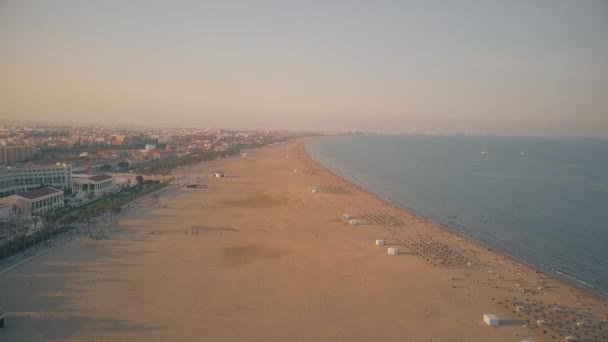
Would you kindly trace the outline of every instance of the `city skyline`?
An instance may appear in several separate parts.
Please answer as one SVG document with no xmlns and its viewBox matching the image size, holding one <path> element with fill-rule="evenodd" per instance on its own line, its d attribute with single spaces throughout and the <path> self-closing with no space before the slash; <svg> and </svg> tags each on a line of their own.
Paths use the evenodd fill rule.
<svg viewBox="0 0 608 342">
<path fill-rule="evenodd" d="M 364 4 L 312 3 L 308 6 L 274 2 L 255 7 L 247 3 L 147 2 L 7 1 L 0 3 L 0 43 L 5 49 L 0 61 L 0 120 L 60 124 L 103 124 L 178 127 L 213 127 L 237 129 L 345 130 L 520 135 L 608 136 L 608 72 L 604 66 L 608 56 L 608 5 L 600 2 L 575 3 L 562 1 L 491 3 L 469 2 L 434 4 L 421 2 Z"/>
</svg>

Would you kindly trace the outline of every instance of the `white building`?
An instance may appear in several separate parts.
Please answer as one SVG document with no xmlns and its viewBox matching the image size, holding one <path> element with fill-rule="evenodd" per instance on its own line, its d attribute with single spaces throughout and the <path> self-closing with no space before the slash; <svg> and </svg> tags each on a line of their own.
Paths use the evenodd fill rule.
<svg viewBox="0 0 608 342">
<path fill-rule="evenodd" d="M 41 166 L 37 165 L 13 167 L 4 167 L 0 169 L 0 197 L 7 196 L 18 193 L 23 192 L 45 185 L 51 186 L 55 188 L 65 190 L 71 188 L 72 184 L 72 168 L 71 164 L 59 163 L 55 165 L 47 165 Z"/>
<path fill-rule="evenodd" d="M 20 193 L 4 198 L 0 199 L 0 206 L 4 206 L 6 205 L 11 206 L 10 215 L 14 215 L 12 208 L 13 205 L 17 205 L 20 211 L 18 215 L 21 218 L 42 215 L 47 212 L 64 207 L 64 193 L 62 190 L 51 187 L 45 187 L 38 189 Z"/>
<path fill-rule="evenodd" d="M 83 175 L 73 175 L 72 180 L 72 188 L 75 193 L 92 193 L 96 196 L 113 193 L 116 190 L 116 186 L 114 177 L 106 174 L 90 175 L 81 174 Z"/>
</svg>

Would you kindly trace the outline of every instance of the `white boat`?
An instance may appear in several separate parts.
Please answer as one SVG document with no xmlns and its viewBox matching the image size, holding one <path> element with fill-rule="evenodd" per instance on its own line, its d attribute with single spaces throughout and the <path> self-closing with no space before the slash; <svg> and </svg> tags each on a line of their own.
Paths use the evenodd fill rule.
<svg viewBox="0 0 608 342">
<path fill-rule="evenodd" d="M 486 151 L 485 146 L 483 146 L 481 152 L 479 153 L 483 154 L 486 154 Z"/>
</svg>

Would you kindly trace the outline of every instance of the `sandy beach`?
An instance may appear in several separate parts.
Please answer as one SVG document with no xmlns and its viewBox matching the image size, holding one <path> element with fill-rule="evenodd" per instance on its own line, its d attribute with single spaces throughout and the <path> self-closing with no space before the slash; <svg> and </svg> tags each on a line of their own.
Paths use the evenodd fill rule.
<svg viewBox="0 0 608 342">
<path fill-rule="evenodd" d="M 305 148 L 310 139 L 302 139 L 250 151 L 247 156 L 215 161 L 173 171 L 181 182 L 199 182 L 207 188 L 176 187 L 145 207 L 126 213 L 109 239 L 96 241 L 81 237 L 0 275 L 0 307 L 6 311 L 6 326 L 0 330 L 0 341 L 431 341 L 556 341 L 572 335 L 584 341 L 608 341 L 608 323 L 603 321 L 608 310 L 607 301 L 526 266 L 375 197 L 327 171 L 308 157 Z M 499 327 L 489 327 L 481 320 L 484 313 L 496 314 L 502 321 Z M 401 254 L 393 256 L 387 254 L 387 247 L 398 247 Z M 358 224 L 352 225 L 341 216 L 349 213 Z M 213 178 L 212 171 L 224 170 L 224 178 Z M 375 239 L 384 239 L 386 246 L 376 246 Z"/>
</svg>

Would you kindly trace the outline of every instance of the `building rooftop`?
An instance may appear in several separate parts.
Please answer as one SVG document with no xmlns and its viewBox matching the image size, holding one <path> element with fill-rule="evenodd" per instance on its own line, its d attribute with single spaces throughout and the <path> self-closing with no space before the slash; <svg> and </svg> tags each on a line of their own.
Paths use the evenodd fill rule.
<svg viewBox="0 0 608 342">
<path fill-rule="evenodd" d="M 112 179 L 113 177 L 109 175 L 105 174 L 101 174 L 89 177 L 87 177 L 91 180 L 96 182 L 103 181 L 108 179 Z"/>
<path fill-rule="evenodd" d="M 46 187 L 34 190 L 20 193 L 16 194 L 18 196 L 31 200 L 57 193 L 61 193 L 64 191 L 49 187 Z"/>
<path fill-rule="evenodd" d="M 92 181 L 97 182 L 103 181 L 106 180 L 111 179 L 114 177 L 106 174 L 91 175 L 81 174 L 77 174 L 72 177 L 76 179 L 81 179 L 85 178 Z"/>
</svg>

